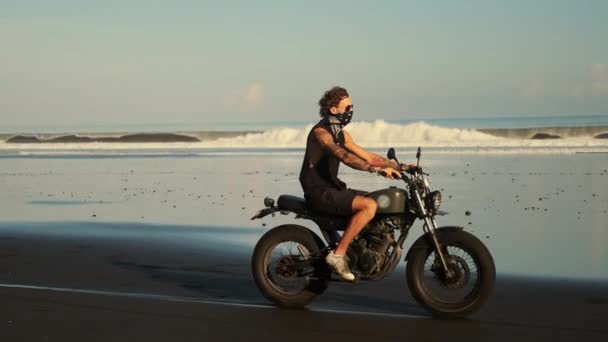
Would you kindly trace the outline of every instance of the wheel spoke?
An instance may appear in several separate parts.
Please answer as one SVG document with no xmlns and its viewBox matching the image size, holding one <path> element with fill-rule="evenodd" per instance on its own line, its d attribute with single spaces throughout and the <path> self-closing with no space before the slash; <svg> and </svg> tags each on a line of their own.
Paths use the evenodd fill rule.
<svg viewBox="0 0 608 342">
<path fill-rule="evenodd" d="M 439 261 L 439 258 L 434 251 L 429 254 L 424 264 L 423 281 L 423 285 L 427 293 L 436 301 L 446 304 L 456 304 L 473 297 L 478 290 L 479 284 L 479 273 L 478 266 L 473 257 L 465 250 L 458 246 L 451 245 L 445 247 L 446 254 L 445 256 L 448 266 L 454 275 L 452 279 L 446 279 L 443 267 Z"/>
<path fill-rule="evenodd" d="M 293 267 L 294 263 L 299 261 L 310 253 L 306 247 L 295 241 L 284 241 L 274 246 L 268 256 L 266 264 L 267 268 L 266 273 L 271 285 L 277 290 L 286 294 L 297 294 L 308 286 L 311 276 L 301 276 L 298 271 L 303 270 L 297 270 Z"/>
<path fill-rule="evenodd" d="M 309 254 L 305 249 L 303 246 L 299 245 L 298 244 L 297 248 L 300 253 L 301 256 L 305 258 L 303 259 L 308 259 L 308 254 Z"/>
</svg>

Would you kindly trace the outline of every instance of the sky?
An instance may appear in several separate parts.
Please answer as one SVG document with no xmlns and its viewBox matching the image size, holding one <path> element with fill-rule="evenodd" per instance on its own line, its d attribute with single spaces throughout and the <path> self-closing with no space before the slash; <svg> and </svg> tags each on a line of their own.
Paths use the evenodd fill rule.
<svg viewBox="0 0 608 342">
<path fill-rule="evenodd" d="M 570 115 L 608 114 L 608 1 L 517 0 L 407 1 L 267 1 L 41 0 L 0 1 L 0 127 L 16 127 L 178 125 L 200 129 L 217 122 L 316 122 L 320 95 L 334 84 L 349 89 L 358 120 L 388 119 Z"/>
</svg>

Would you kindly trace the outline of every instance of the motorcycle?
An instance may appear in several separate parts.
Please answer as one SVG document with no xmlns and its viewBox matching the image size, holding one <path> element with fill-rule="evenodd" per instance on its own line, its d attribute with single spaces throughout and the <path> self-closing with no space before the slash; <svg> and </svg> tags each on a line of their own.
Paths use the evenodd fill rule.
<svg viewBox="0 0 608 342">
<path fill-rule="evenodd" d="M 423 221 L 423 235 L 416 240 L 405 255 L 407 284 L 415 300 L 435 317 L 444 318 L 462 318 L 476 312 L 488 298 L 495 284 L 495 265 L 491 253 L 479 239 L 461 227 L 453 226 L 438 227 L 435 216 L 448 214 L 439 210 L 442 200 L 441 191 L 431 191 L 425 174 L 420 166 L 421 147 L 416 154 L 417 164 L 401 174 L 401 179 L 406 183 L 404 189 L 394 186 L 366 194 L 377 203 L 376 215 L 351 243 L 346 254 L 351 270 L 355 276 L 355 281 L 376 281 L 384 278 L 395 270 L 403 254 L 403 245 L 414 222 L 418 219 Z M 278 212 L 282 214 L 295 214 L 295 219 L 308 219 L 317 224 L 322 234 L 322 238 L 311 230 L 300 225 L 288 224 L 274 227 L 262 236 L 255 247 L 252 259 L 252 272 L 256 284 L 264 296 L 278 306 L 296 308 L 305 306 L 327 289 L 329 282 L 338 280 L 324 260 L 328 252 L 336 246 L 340 240 L 339 231 L 344 231 L 350 217 L 333 217 L 311 211 L 303 198 L 289 195 L 280 195 L 276 204 L 272 198 L 264 198 L 265 208 L 259 211 L 251 220 L 259 219 Z M 389 148 L 387 157 L 398 162 L 394 148 Z"/>
</svg>

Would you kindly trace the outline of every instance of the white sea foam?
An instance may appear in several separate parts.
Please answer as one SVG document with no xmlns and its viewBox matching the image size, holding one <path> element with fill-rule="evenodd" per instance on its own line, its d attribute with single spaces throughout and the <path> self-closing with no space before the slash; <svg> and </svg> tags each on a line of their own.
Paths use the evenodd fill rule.
<svg viewBox="0 0 608 342">
<path fill-rule="evenodd" d="M 410 148 L 422 146 L 431 152 L 449 152 L 512 153 L 516 151 L 520 153 L 562 153 L 585 152 L 608 152 L 608 140 L 585 137 L 540 140 L 530 139 L 503 138 L 481 132 L 474 129 L 447 128 L 420 122 L 405 125 L 389 123 L 380 120 L 371 122 L 356 122 L 349 125 L 347 129 L 357 143 L 363 147 L 383 149 L 392 146 L 398 148 Z M 300 149 L 305 146 L 307 136 L 313 125 L 300 128 L 275 128 L 260 132 L 197 142 L 153 143 L 114 143 L 102 142 L 80 143 L 45 143 L 11 144 L 0 142 L 0 152 L 4 154 L 79 154 L 122 154 L 136 151 L 154 154 L 178 153 L 185 154 L 207 154 L 207 149 L 293 148 Z"/>
<path fill-rule="evenodd" d="M 359 145 L 370 147 L 397 146 L 411 146 L 419 144 L 430 146 L 446 146 L 456 142 L 468 146 L 477 142 L 495 142 L 503 139 L 471 129 L 446 128 L 427 124 L 423 122 L 419 122 L 406 125 L 393 124 L 380 120 L 372 122 L 359 122 L 350 124 L 347 129 Z M 231 138 L 222 138 L 212 141 L 201 142 L 201 144 L 210 147 L 303 147 L 306 143 L 306 138 L 313 125 L 309 125 L 301 129 L 287 128 L 277 128 L 268 130 L 261 133 L 251 133 Z"/>
</svg>

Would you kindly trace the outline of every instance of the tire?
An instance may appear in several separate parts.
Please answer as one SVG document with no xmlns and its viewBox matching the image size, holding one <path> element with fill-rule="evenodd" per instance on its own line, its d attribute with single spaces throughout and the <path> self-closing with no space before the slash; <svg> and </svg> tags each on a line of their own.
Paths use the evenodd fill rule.
<svg viewBox="0 0 608 342">
<path fill-rule="evenodd" d="M 286 242 L 294 242 L 299 244 L 305 248 L 309 253 L 318 253 L 323 250 L 325 246 L 321 239 L 312 231 L 304 227 L 297 225 L 281 225 L 272 229 L 262 236 L 255 247 L 252 259 L 252 271 L 254 280 L 259 289 L 266 298 L 280 307 L 297 308 L 303 307 L 310 303 L 313 299 L 323 293 L 326 289 L 328 285 L 330 272 L 325 268 L 321 269 L 315 269 L 315 276 L 309 278 L 299 277 L 306 284 L 302 289 L 295 292 L 288 293 L 280 289 L 271 278 L 269 263 L 269 259 L 274 248 L 280 244 Z"/>
<path fill-rule="evenodd" d="M 445 282 L 440 278 L 444 273 L 442 268 L 438 271 L 427 270 L 432 273 L 426 273 L 426 265 L 428 260 L 434 260 L 434 248 L 427 235 L 423 236 L 413 245 L 408 258 L 406 270 L 407 284 L 413 296 L 417 302 L 431 312 L 435 317 L 449 319 L 465 317 L 477 311 L 487 299 L 493 289 L 495 282 L 495 264 L 489 251 L 479 239 L 470 233 L 460 230 L 437 229 L 437 238 L 444 249 L 450 252 L 449 262 L 458 272 L 460 281 L 470 280 L 470 262 L 474 263 L 477 271 L 471 291 L 459 301 L 450 302 L 437 298 L 429 288 L 427 283 L 435 282 L 446 289 L 446 293 L 454 294 L 456 289 L 449 289 Z M 471 261 L 465 261 L 463 257 L 449 251 L 455 251 L 461 250 L 470 256 Z M 464 268 L 463 264 L 469 265 Z"/>
</svg>

